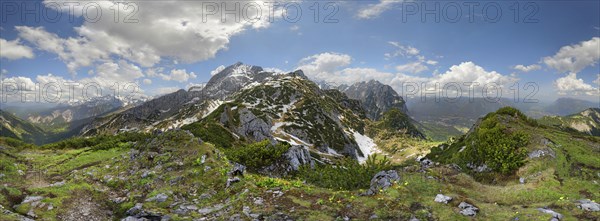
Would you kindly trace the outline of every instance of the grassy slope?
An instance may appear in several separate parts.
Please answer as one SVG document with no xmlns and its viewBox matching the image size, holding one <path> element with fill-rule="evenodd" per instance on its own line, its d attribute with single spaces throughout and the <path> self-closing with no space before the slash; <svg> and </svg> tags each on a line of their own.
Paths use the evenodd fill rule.
<svg viewBox="0 0 600 221">
<path fill-rule="evenodd" d="M 172 215 L 173 221 L 204 217 L 219 219 L 241 214 L 243 219 L 248 218 L 242 213 L 244 205 L 250 208 L 251 213 L 263 214 L 266 219 L 281 211 L 297 220 L 333 220 L 346 217 L 357 220 L 367 220 L 375 214 L 381 219 L 396 219 L 405 220 L 414 216 L 422 220 L 466 220 L 470 219 L 459 214 L 457 206 L 462 200 L 481 208 L 476 220 L 511 220 L 517 217 L 521 220 L 547 220 L 551 217 L 535 209 L 546 206 L 565 215 L 565 220 L 578 220 L 593 219 L 594 214 L 577 209 L 574 200 L 585 198 L 600 201 L 600 188 L 595 182 L 598 177 L 589 177 L 590 172 L 598 172 L 598 148 L 600 142 L 596 138 L 578 137 L 551 128 L 527 127 L 530 132 L 547 138 L 555 143 L 556 159 L 544 158 L 527 162 L 525 166 L 499 184 L 480 183 L 469 175 L 442 165 L 420 172 L 420 166 L 414 161 L 397 161 L 396 167 L 402 180 L 376 196 L 358 196 L 364 190 L 340 191 L 317 187 L 292 178 L 288 179 L 271 178 L 256 174 L 248 174 L 230 188 L 225 188 L 226 173 L 231 167 L 221 151 L 208 143 L 201 144 L 183 131 L 168 132 L 156 138 L 136 144 L 123 142 L 108 148 L 47 149 L 38 147 L 16 148 L 6 148 L 0 156 L 1 173 L 7 175 L 0 179 L 0 204 L 8 209 L 28 195 L 45 196 L 44 203 L 53 205 L 55 209 L 33 208 L 34 213 L 46 220 L 58 220 L 81 204 L 83 197 L 97 203 L 93 210 L 97 216 L 114 219 L 123 217 L 125 211 L 137 203 L 144 203 L 144 210 Z M 205 208 L 220 204 L 224 206 L 223 210 L 206 214 L 199 214 L 197 210 L 185 215 L 173 215 L 178 206 L 170 207 L 176 197 L 200 208 Z M 439 192 L 456 198 L 449 205 L 436 203 L 433 199 Z M 144 200 L 160 193 L 165 193 L 170 197 L 164 203 L 148 202 Z M 385 142 L 384 152 L 390 146 L 407 140 L 397 138 L 379 141 Z M 33 207 L 21 204 L 15 211 L 26 213 Z M 15 220 L 15 214 L 0 214 L 0 220 Z M 118 204 L 109 200 L 115 197 L 125 197 L 125 201 Z M 57 188 L 47 185 L 65 180 L 66 184 Z M 527 177 L 527 184 L 519 184 L 517 176 Z M 208 156 L 206 162 L 201 165 L 199 160 L 203 154 Z M 412 141 L 415 146 L 428 146 L 425 142 Z M 132 149 L 140 151 L 132 161 Z M 145 171 L 154 171 L 145 178 L 141 178 Z M 4 141 L 3 146 L 20 146 Z M 257 199 L 262 199 L 263 205 L 254 203 Z M 207 193 L 213 196 L 207 198 L 199 196 Z M 281 197 L 272 191 L 283 191 Z M 113 211 L 112 215 L 105 215 L 105 211 Z M 22 170 L 24 175 L 19 175 L 18 170 Z M 207 165 L 211 170 L 204 172 Z"/>
<path fill-rule="evenodd" d="M 26 121 L 21 119 L 14 115 L 6 111 L 0 110 L 0 137 L 9 137 L 21 140 L 32 143 L 40 143 L 44 142 L 46 134 L 42 129 Z"/>
</svg>

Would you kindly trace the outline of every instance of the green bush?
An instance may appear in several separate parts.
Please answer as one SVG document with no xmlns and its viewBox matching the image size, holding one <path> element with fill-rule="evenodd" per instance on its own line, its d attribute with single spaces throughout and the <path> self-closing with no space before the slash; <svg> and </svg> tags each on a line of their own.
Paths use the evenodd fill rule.
<svg viewBox="0 0 600 221">
<path fill-rule="evenodd" d="M 0 145 L 5 145 L 19 149 L 28 148 L 35 146 L 27 143 L 17 139 L 8 137 L 0 137 Z"/>
<path fill-rule="evenodd" d="M 392 168 L 389 158 L 385 157 L 378 159 L 377 155 L 371 155 L 363 165 L 354 159 L 346 158 L 336 165 L 317 165 L 314 169 L 307 165 L 300 168 L 300 169 L 297 175 L 304 180 L 315 185 L 327 188 L 342 190 L 352 190 L 369 188 L 371 180 L 376 173 L 384 170 L 388 170 Z"/>
<path fill-rule="evenodd" d="M 494 115 L 485 118 L 481 123 L 479 128 L 466 140 L 466 149 L 462 153 L 461 158 L 465 162 L 471 162 L 477 165 L 481 165 L 485 164 L 494 171 L 504 174 L 508 174 L 513 172 L 525 163 L 527 153 L 524 147 L 529 143 L 529 136 L 525 133 L 521 131 L 515 131 L 514 129 L 508 128 L 498 120 L 498 116 Z"/>
<path fill-rule="evenodd" d="M 43 145 L 42 148 L 53 149 L 77 149 L 89 147 L 95 149 L 103 150 L 118 147 L 125 147 L 120 143 L 137 142 L 145 141 L 145 140 L 150 137 L 150 134 L 142 133 L 128 132 L 126 133 L 122 133 L 115 135 L 101 135 L 87 138 L 83 137 L 76 137 L 67 139 L 59 142 Z"/>
<path fill-rule="evenodd" d="M 212 122 L 199 122 L 191 124 L 181 127 L 185 130 L 188 130 L 197 137 L 200 137 L 203 141 L 211 143 L 218 147 L 223 148 L 229 148 L 233 146 L 235 139 L 231 133 L 220 125 L 216 123 Z"/>
<path fill-rule="evenodd" d="M 273 146 L 268 139 L 260 142 L 255 143 L 227 149 L 225 149 L 225 153 L 230 160 L 244 165 L 251 170 L 257 170 L 270 165 L 274 163 L 285 153 L 289 150 L 290 146 L 286 143 L 279 143 Z"/>
<path fill-rule="evenodd" d="M 530 118 L 523 113 L 519 110 L 515 108 L 508 106 L 507 107 L 503 107 L 499 109 L 494 113 L 489 114 L 490 116 L 493 115 L 508 115 L 516 117 L 521 120 L 525 121 L 527 123 L 532 126 L 539 126 L 539 123 L 534 119 Z"/>
</svg>

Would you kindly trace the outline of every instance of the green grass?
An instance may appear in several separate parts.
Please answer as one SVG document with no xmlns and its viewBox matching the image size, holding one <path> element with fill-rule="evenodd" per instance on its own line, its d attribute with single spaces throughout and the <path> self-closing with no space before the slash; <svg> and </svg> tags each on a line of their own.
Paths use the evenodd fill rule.
<svg viewBox="0 0 600 221">
<path fill-rule="evenodd" d="M 315 169 L 304 168 L 300 173 L 281 178 L 269 177 L 251 171 L 240 177 L 242 181 L 226 188 L 227 173 L 232 167 L 229 161 L 243 161 L 250 165 L 267 165 L 282 152 L 260 143 L 253 146 L 243 146 L 232 143 L 229 148 L 217 144 L 203 143 L 183 131 L 172 131 L 142 139 L 133 138 L 105 139 L 117 141 L 116 145 L 99 147 L 97 142 L 75 140 L 42 147 L 29 146 L 10 141 L 19 148 L 11 148 L 0 154 L 0 173 L 7 174 L 0 181 L 8 186 L 0 186 L 0 204 L 16 212 L 27 213 L 31 207 L 27 205 L 18 206 L 16 211 L 11 208 L 29 194 L 44 196 L 43 202 L 55 206 L 54 210 L 33 209 L 43 220 L 56 220 L 75 205 L 81 196 L 91 199 L 102 207 L 113 211 L 117 220 L 123 217 L 128 209 L 137 203 L 144 203 L 144 209 L 153 212 L 168 213 L 176 208 L 168 208 L 175 200 L 186 200 L 200 208 L 224 204 L 224 218 L 241 212 L 244 206 L 250 207 L 251 211 L 268 217 L 278 212 L 284 212 L 296 220 L 339 220 L 346 216 L 354 220 L 367 220 L 375 214 L 382 220 L 405 220 L 416 217 L 422 220 L 471 220 L 458 213 L 458 204 L 465 200 L 481 209 L 474 220 L 549 220 L 549 215 L 540 213 L 536 208 L 549 207 L 565 216 L 565 220 L 591 220 L 593 215 L 577 209 L 574 200 L 583 199 L 600 200 L 600 187 L 595 183 L 598 164 L 597 139 L 536 125 L 521 118 L 517 112 L 508 111 L 501 116 L 516 116 L 516 121 L 503 122 L 509 127 L 527 131 L 531 142 L 524 147 L 528 150 L 541 149 L 539 140 L 544 137 L 556 144 L 547 146 L 556 152 L 556 158 L 547 157 L 529 160 L 511 175 L 497 177 L 496 182 L 481 182 L 472 174 L 454 170 L 443 164 L 421 171 L 418 163 L 408 156 L 428 153 L 429 147 L 439 143 L 423 140 L 413 139 L 395 134 L 378 133 L 375 139 L 384 153 L 391 157 L 389 163 L 373 162 L 383 158 L 374 156 L 364 165 L 336 160 L 337 167 L 317 165 Z M 374 173 L 394 168 L 401 177 L 399 182 L 373 196 L 361 196 L 369 184 Z M 39 186 L 34 188 L 17 173 L 19 169 L 27 174 L 32 170 L 42 170 L 47 184 L 65 180 L 66 185 L 58 187 Z M 452 146 L 443 150 L 437 148 L 432 152 L 441 158 L 452 159 L 461 146 Z M 432 200 L 439 193 L 455 197 L 450 204 L 437 203 Z M 173 215 L 172 220 L 187 220 L 204 217 L 196 212 L 185 215 Z M 159 203 L 144 200 L 161 193 L 169 195 L 167 202 Z M 109 196 L 127 197 L 125 202 L 118 204 L 110 201 Z M 15 220 L 17 216 L 0 213 L 0 220 Z M 140 177 L 144 171 L 155 172 L 145 178 Z M 247 161 L 242 159 L 254 159 L 258 156 L 269 156 L 264 159 Z M 526 184 L 519 184 L 518 177 L 526 177 Z M 263 200 L 262 206 L 252 203 L 259 198 Z M 274 191 L 284 192 L 281 197 L 275 196 Z M 199 199 L 204 193 L 211 196 Z M 204 164 L 200 159 L 206 155 Z M 229 150 L 240 151 L 233 154 Z"/>
</svg>

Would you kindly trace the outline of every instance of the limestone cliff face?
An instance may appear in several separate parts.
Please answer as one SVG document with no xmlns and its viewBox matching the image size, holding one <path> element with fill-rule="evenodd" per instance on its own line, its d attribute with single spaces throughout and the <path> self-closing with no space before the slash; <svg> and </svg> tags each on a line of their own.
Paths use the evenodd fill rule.
<svg viewBox="0 0 600 221">
<path fill-rule="evenodd" d="M 384 113 L 393 108 L 400 109 L 403 113 L 407 113 L 407 108 L 404 100 L 391 86 L 383 84 L 374 80 L 366 82 L 359 82 L 349 86 L 340 87 L 340 90 L 346 94 L 349 98 L 359 100 L 364 108 L 368 118 L 372 120 L 378 120 L 382 117 Z"/>
</svg>

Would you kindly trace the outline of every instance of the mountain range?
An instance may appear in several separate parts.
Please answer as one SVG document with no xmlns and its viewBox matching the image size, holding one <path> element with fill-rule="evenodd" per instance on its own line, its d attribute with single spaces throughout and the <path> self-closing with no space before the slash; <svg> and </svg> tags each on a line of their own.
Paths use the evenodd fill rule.
<svg viewBox="0 0 600 221">
<path fill-rule="evenodd" d="M 132 105 L 126 105 L 121 101 L 107 96 L 76 105 L 63 106 L 37 113 L 29 113 L 27 118 L 30 123 L 50 132 L 61 132 L 64 139 L 64 134 L 85 136 L 110 135 L 122 132 L 148 132 L 178 128 L 197 122 L 196 124 L 216 123 L 227 130 L 234 137 L 250 143 L 268 139 L 273 142 L 284 141 L 294 144 L 301 144 L 325 154 L 349 156 L 353 158 L 367 159 L 372 139 L 365 135 L 365 124 L 381 119 L 384 113 L 396 109 L 405 115 L 407 110 L 404 99 L 389 86 L 376 81 L 361 82 L 348 86 L 344 90 L 332 89 L 323 89 L 305 76 L 301 70 L 288 73 L 269 72 L 258 66 L 236 63 L 215 74 L 206 85 L 178 91 Z M 406 114 L 406 121 L 395 125 L 395 129 L 419 139 L 426 138 L 412 125 L 417 123 Z"/>
</svg>

